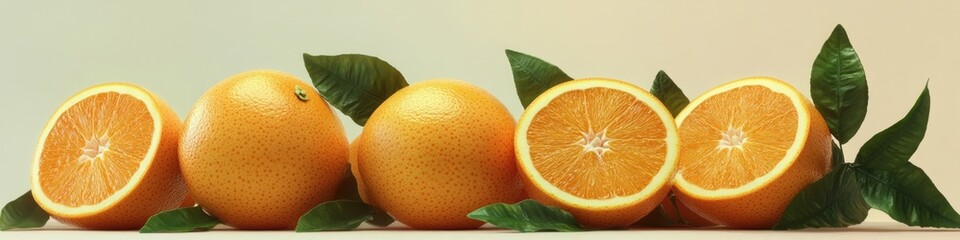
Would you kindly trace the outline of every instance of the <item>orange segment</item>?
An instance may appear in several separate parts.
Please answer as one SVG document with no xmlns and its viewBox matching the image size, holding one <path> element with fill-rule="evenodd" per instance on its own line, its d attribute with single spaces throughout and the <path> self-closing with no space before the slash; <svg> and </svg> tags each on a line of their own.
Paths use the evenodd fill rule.
<svg viewBox="0 0 960 240">
<path fill-rule="evenodd" d="M 669 191 L 675 169 L 679 146 L 676 128 L 670 113 L 655 97 L 644 90 L 628 83 L 616 80 L 596 78 L 570 81 L 556 86 L 543 93 L 528 106 L 519 122 L 515 140 L 517 158 L 529 196 L 543 203 L 560 207 L 570 212 L 585 226 L 603 228 L 627 226 L 649 213 Z"/>
<path fill-rule="evenodd" d="M 95 204 L 101 202 L 127 184 L 140 165 L 151 144 L 151 137 L 154 130 L 153 120 L 144 103 L 132 96 L 115 92 L 106 92 L 96 94 L 81 100 L 69 108 L 56 120 L 50 133 L 46 139 L 40 158 L 39 180 L 44 193 L 53 201 L 71 207 Z"/>
<path fill-rule="evenodd" d="M 739 87 L 714 95 L 709 101 L 705 101 L 692 111 L 684 121 L 696 124 L 689 124 L 680 131 L 680 139 L 691 139 L 683 142 L 681 147 L 685 154 L 681 156 L 680 163 L 684 178 L 691 183 L 709 190 L 739 187 L 768 173 L 784 158 L 788 149 L 793 145 L 798 126 L 798 114 L 789 97 L 765 87 L 753 85 Z"/>
<path fill-rule="evenodd" d="M 632 195 L 641 191 L 661 168 L 666 156 L 666 129 L 660 119 L 649 106 L 632 95 L 623 91 L 605 88 L 590 88 L 581 90 L 575 90 L 561 94 L 555 98 L 534 117 L 526 134 L 530 149 L 530 157 L 536 169 L 547 182 L 576 197 L 588 199 L 607 199 Z"/>
<path fill-rule="evenodd" d="M 60 221 L 85 228 L 100 229 L 137 229 L 151 216 L 161 211 L 177 207 L 184 200 L 186 189 L 181 176 L 176 151 L 182 124 L 171 108 L 143 88 L 125 83 L 109 83 L 95 86 L 84 90 L 67 100 L 53 115 L 42 132 L 31 170 L 31 189 L 37 203 L 54 218 Z"/>
</svg>

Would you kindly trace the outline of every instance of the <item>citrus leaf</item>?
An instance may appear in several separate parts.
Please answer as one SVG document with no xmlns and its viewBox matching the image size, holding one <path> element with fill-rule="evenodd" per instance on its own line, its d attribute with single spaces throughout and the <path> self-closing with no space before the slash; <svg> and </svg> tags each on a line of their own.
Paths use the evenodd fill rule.
<svg viewBox="0 0 960 240">
<path fill-rule="evenodd" d="M 778 230 L 791 229 L 833 227 L 845 227 L 862 223 L 867 216 L 870 206 L 865 202 L 856 178 L 856 173 L 851 164 L 841 164 L 819 180 L 809 185 L 795 195 L 779 221 L 773 228 Z"/>
<path fill-rule="evenodd" d="M 656 76 L 652 86 L 650 89 L 650 93 L 657 97 L 669 110 L 674 117 L 681 112 L 690 102 L 687 96 L 682 91 L 664 71 L 660 70 Z"/>
<path fill-rule="evenodd" d="M 357 54 L 350 54 L 331 56 L 318 55 L 314 56 L 304 53 L 303 56 L 305 65 L 314 85 L 322 96 L 332 105 L 348 116 L 356 123 L 362 126 L 378 106 L 394 93 L 408 84 L 400 72 L 386 62 L 376 57 Z"/>
<path fill-rule="evenodd" d="M 849 39 L 845 30 L 841 25 L 837 25 L 828 39 L 824 43 L 820 52 L 813 64 L 811 75 L 811 96 L 816 107 L 826 121 L 833 136 L 837 138 L 840 144 L 844 144 L 852 138 L 858 131 L 866 115 L 868 98 L 868 89 L 864 70 L 862 64 Z"/>
<path fill-rule="evenodd" d="M 373 212 L 370 206 L 360 201 L 348 200 L 335 200 L 323 203 L 315 207 L 309 211 L 300 218 L 296 228 L 296 232 L 334 231 L 343 231 L 356 229 L 362 222 L 373 219 Z"/>
<path fill-rule="evenodd" d="M 531 199 L 528 199 L 515 204 L 496 203 L 488 205 L 475 210 L 466 216 L 470 218 L 490 223 L 498 227 L 506 228 L 516 230 L 522 232 L 548 231 L 559 231 L 563 232 L 576 231 L 582 231 L 583 229 L 576 221 L 570 213 L 558 208 L 543 205 Z"/>
<path fill-rule="evenodd" d="M 548 89 L 556 85 L 573 79 L 556 66 L 533 56 L 507 49 L 505 51 L 509 62 L 510 62 L 514 78 L 516 89 L 522 105 L 525 108 L 538 96 Z"/>
<path fill-rule="evenodd" d="M 181 232 L 204 231 L 211 229 L 220 223 L 220 221 L 204 212 L 200 206 L 179 208 L 158 213 L 150 217 L 145 224 L 139 231 L 141 233 L 170 233 Z"/>
<path fill-rule="evenodd" d="M 861 147 L 855 161 L 857 163 L 863 167 L 875 169 L 890 169 L 899 167 L 908 162 L 911 156 L 915 153 L 924 137 L 927 126 L 930 109 L 930 97 L 928 87 L 925 87 L 922 93 L 906 116 L 896 123 L 872 137 Z"/>
<path fill-rule="evenodd" d="M 960 214 L 957 213 L 923 170 L 908 162 L 897 168 L 891 169 L 880 169 L 856 168 L 858 172 L 857 176 L 866 202 L 872 207 L 885 212 L 893 219 L 911 226 L 953 228 L 960 228 Z"/>
<path fill-rule="evenodd" d="M 845 163 L 845 158 L 843 154 L 842 148 L 839 147 L 836 143 L 836 142 L 831 141 L 832 147 L 832 166 L 835 168 Z"/>
<path fill-rule="evenodd" d="M 0 230 L 5 230 L 21 228 L 32 228 L 43 227 L 49 219 L 49 215 L 41 208 L 37 204 L 34 199 L 31 191 L 28 191 L 16 199 L 6 204 L 0 213 Z"/>
</svg>

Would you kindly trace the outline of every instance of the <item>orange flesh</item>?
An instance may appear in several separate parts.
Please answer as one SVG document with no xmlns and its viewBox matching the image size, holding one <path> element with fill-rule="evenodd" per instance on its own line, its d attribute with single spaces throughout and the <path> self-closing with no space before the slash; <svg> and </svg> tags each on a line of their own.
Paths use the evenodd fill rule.
<svg viewBox="0 0 960 240">
<path fill-rule="evenodd" d="M 112 92 L 106 92 L 93 95 L 81 100 L 64 112 L 55 122 L 44 143 L 39 164 L 39 181 L 43 192 L 53 201 L 67 206 L 74 207 L 99 203 L 127 184 L 140 165 L 150 147 L 154 130 L 154 121 L 144 103 L 133 96 Z"/>
<path fill-rule="evenodd" d="M 631 195 L 641 191 L 658 172 L 664 163 L 667 151 L 666 144 L 666 129 L 660 118 L 651 108 L 631 94 L 619 90 L 604 88 L 591 88 L 583 90 L 576 90 L 564 93 L 555 98 L 535 115 L 531 122 L 527 135 L 531 160 L 535 168 L 546 181 L 566 192 L 583 199 L 609 199 L 614 197 Z"/>
<path fill-rule="evenodd" d="M 761 86 L 750 85 L 733 89 L 713 96 L 701 103 L 687 115 L 679 130 L 682 152 L 679 162 L 679 170 L 685 180 L 702 188 L 711 190 L 737 188 L 769 172 L 784 158 L 787 151 L 794 142 L 798 123 L 797 111 L 789 97 Z"/>
</svg>

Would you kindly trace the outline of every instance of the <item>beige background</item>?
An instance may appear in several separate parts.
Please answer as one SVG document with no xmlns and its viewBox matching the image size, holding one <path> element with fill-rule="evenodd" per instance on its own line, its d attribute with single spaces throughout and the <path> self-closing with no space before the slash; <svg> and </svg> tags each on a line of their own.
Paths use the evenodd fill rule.
<svg viewBox="0 0 960 240">
<path fill-rule="evenodd" d="M 499 98 L 517 118 L 522 111 L 503 50 L 509 48 L 544 58 L 556 64 L 573 77 L 603 76 L 623 79 L 647 88 L 659 68 L 668 72 L 691 98 L 723 82 L 754 75 L 776 76 L 794 84 L 801 92 L 808 93 L 811 63 L 836 23 L 844 24 L 866 68 L 871 96 L 868 115 L 858 135 L 845 148 L 858 149 L 869 137 L 900 119 L 911 106 L 929 78 L 933 105 L 926 139 L 912 160 L 926 171 L 954 206 L 960 207 L 960 181 L 955 180 L 960 167 L 956 152 L 960 118 L 960 1 L 810 1 L 726 1 L 635 3 L 596 1 L 588 5 L 564 1 L 402 1 L 275 1 L 166 1 L 4 1 L 0 10 L 0 128 L 0 201 L 12 200 L 28 189 L 28 169 L 40 130 L 60 103 L 81 89 L 101 82 L 122 81 L 140 84 L 163 98 L 183 117 L 197 98 L 209 87 L 232 74 L 259 68 L 283 70 L 309 81 L 300 55 L 305 52 L 313 54 L 361 53 L 381 57 L 402 71 L 410 83 L 433 78 L 458 78 L 477 84 Z M 359 134 L 360 128 L 341 115 L 349 137 Z M 872 212 L 869 221 L 889 220 L 880 212 Z M 856 152 L 848 150 L 847 159 L 853 159 Z"/>
</svg>

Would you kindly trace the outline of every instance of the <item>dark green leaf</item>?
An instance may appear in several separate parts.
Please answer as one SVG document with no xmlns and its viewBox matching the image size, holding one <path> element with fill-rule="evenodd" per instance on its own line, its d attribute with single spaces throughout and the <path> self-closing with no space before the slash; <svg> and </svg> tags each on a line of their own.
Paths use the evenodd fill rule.
<svg viewBox="0 0 960 240">
<path fill-rule="evenodd" d="M 915 153 L 924 137 L 927 126 L 930 107 L 930 97 L 928 87 L 925 87 L 922 93 L 906 116 L 890 127 L 877 134 L 867 141 L 860 149 L 855 162 L 864 167 L 875 169 L 888 169 L 897 168 L 908 162 L 911 156 Z"/>
<path fill-rule="evenodd" d="M 572 80 L 573 79 L 556 66 L 540 59 L 526 54 L 506 49 L 506 55 L 511 65 L 517 92 L 523 107 L 525 108 L 538 96 L 548 89 L 561 83 Z"/>
<path fill-rule="evenodd" d="M 6 204 L 0 213 L 0 230 L 6 230 L 20 228 L 35 228 L 44 226 L 50 217 L 34 200 L 31 191 L 27 191 L 26 193 L 14 200 Z"/>
<path fill-rule="evenodd" d="M 832 147 L 832 167 L 836 168 L 845 163 L 845 158 L 843 154 L 842 148 L 839 147 L 835 142 L 831 141 Z"/>
<path fill-rule="evenodd" d="M 893 219 L 911 226 L 953 228 L 960 228 L 960 215 L 952 207 L 945 197 L 939 191 L 923 170 L 908 162 L 897 168 L 891 169 L 882 169 L 856 168 L 858 172 L 857 176 L 865 199 L 870 206 L 885 212 Z"/>
<path fill-rule="evenodd" d="M 790 229 L 832 227 L 845 227 L 858 224 L 864 221 L 870 208 L 862 196 L 856 177 L 856 172 L 850 164 L 843 164 L 835 168 L 822 178 L 801 190 L 790 202 L 781 218 L 774 228 L 779 230 Z"/>
<path fill-rule="evenodd" d="M 566 232 L 583 230 L 571 214 L 561 209 L 555 207 L 545 206 L 533 200 L 528 199 L 515 204 L 496 203 L 482 207 L 466 215 L 470 218 L 490 223 L 498 227 L 506 228 L 516 230 L 522 232 L 548 231 L 559 231 Z"/>
<path fill-rule="evenodd" d="M 864 70 L 860 60 L 851 43 L 842 25 L 837 25 L 829 38 L 825 42 L 813 65 L 811 76 L 811 94 L 816 107 L 826 121 L 833 136 L 837 138 L 840 144 L 844 144 L 857 133 L 866 115 L 868 98 L 868 89 Z"/>
<path fill-rule="evenodd" d="M 360 201 L 348 200 L 335 200 L 323 203 L 315 207 L 302 216 L 299 221 L 296 228 L 296 232 L 333 231 L 343 231 L 356 229 L 362 222 L 373 219 L 373 212 L 370 206 Z"/>
<path fill-rule="evenodd" d="M 689 104 L 689 100 L 682 91 L 664 71 L 660 70 L 656 76 L 652 86 L 650 89 L 650 93 L 657 97 L 669 110 L 674 117 Z"/>
<path fill-rule="evenodd" d="M 314 85 L 322 96 L 332 105 L 348 116 L 356 123 L 362 126 L 378 106 L 384 102 L 387 98 L 400 89 L 408 85 L 401 73 L 386 62 L 376 57 L 356 54 L 351 54 L 331 56 L 312 56 L 305 53 L 303 56 L 305 65 Z"/>
<path fill-rule="evenodd" d="M 192 207 L 188 207 L 175 209 L 161 212 L 151 216 L 140 230 L 140 233 L 168 233 L 181 232 L 204 231 L 211 229 L 220 223 L 219 220 L 205 213 L 199 205 Z"/>
</svg>

